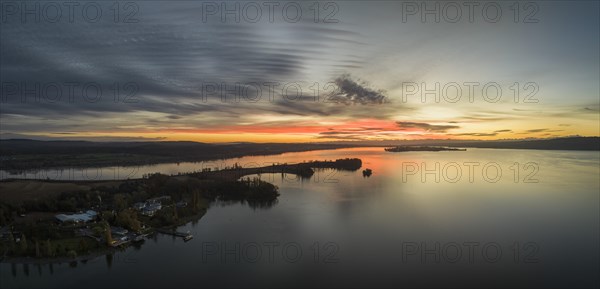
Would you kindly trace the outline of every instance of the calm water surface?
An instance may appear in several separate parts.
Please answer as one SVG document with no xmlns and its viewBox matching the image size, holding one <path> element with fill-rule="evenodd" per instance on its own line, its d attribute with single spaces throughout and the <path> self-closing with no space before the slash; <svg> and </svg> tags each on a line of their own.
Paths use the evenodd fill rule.
<svg viewBox="0 0 600 289">
<path fill-rule="evenodd" d="M 259 176 L 279 186 L 281 195 L 278 202 L 270 208 L 253 208 L 245 204 L 215 203 L 203 218 L 179 229 L 191 231 L 195 237 L 190 243 L 161 234 L 147 240 L 141 247 L 75 264 L 34 265 L 0 264 L 0 284 L 2 288 L 22 287 L 83 288 L 146 288 L 220 286 L 313 287 L 429 287 L 433 286 L 478 287 L 536 286 L 541 287 L 598 287 L 600 213 L 599 152 L 469 149 L 465 152 L 424 152 L 386 153 L 380 148 L 358 148 L 283 154 L 275 156 L 247 157 L 216 162 L 169 164 L 140 167 L 136 173 L 161 172 L 170 174 L 197 170 L 203 167 L 222 167 L 236 163 L 244 166 L 356 157 L 363 159 L 363 168 L 372 168 L 373 176 L 366 178 L 361 172 L 319 171 L 310 180 L 301 180 L 289 175 L 272 174 Z"/>
</svg>

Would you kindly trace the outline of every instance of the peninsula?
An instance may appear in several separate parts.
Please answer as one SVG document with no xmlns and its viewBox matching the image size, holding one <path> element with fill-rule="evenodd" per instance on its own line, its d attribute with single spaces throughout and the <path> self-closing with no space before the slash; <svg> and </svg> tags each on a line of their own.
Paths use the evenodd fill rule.
<svg viewBox="0 0 600 289">
<path fill-rule="evenodd" d="M 192 222 L 197 222 L 215 201 L 242 202 L 254 208 L 263 208 L 275 205 L 279 194 L 278 187 L 260 179 L 260 174 L 290 174 L 309 179 L 314 173 L 313 169 L 322 168 L 355 171 L 361 168 L 362 160 L 354 158 L 331 161 L 315 161 L 292 164 L 275 164 L 263 167 L 243 167 L 236 165 L 220 170 L 205 169 L 195 173 L 172 175 L 157 174 L 146 175 L 142 178 L 116 181 L 62 181 L 13 179 L 0 181 L 0 260 L 20 260 L 52 262 L 52 260 L 74 260 L 88 256 L 95 256 L 104 251 L 115 250 L 143 242 L 145 238 L 155 233 L 165 233 L 191 240 L 192 235 L 173 231 L 176 227 Z"/>
</svg>

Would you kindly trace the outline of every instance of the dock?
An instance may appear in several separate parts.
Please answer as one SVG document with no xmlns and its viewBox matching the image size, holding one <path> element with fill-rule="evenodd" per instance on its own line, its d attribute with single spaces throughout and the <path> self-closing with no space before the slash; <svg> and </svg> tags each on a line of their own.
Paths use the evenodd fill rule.
<svg viewBox="0 0 600 289">
<path fill-rule="evenodd" d="M 163 234 L 170 235 L 183 238 L 183 240 L 187 242 L 193 238 L 193 236 L 189 231 L 187 232 L 183 232 L 161 229 L 156 229 L 156 231 Z"/>
</svg>

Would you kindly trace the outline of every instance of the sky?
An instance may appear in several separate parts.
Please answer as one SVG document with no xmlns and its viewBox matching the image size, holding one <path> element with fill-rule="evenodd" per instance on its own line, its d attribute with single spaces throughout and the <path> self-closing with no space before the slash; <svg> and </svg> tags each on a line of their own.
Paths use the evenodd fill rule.
<svg viewBox="0 0 600 289">
<path fill-rule="evenodd" d="M 207 142 L 307 142 L 413 139 L 510 139 L 600 135 L 600 92 L 599 1 L 560 1 L 519 3 L 509 2 L 472 2 L 474 6 L 465 6 L 465 2 L 355 1 L 256 2 L 244 1 L 211 2 L 191 1 L 75 1 L 68 7 L 62 2 L 26 1 L 1 1 L 0 6 L 0 134 L 2 138 L 74 139 L 93 140 L 181 140 Z"/>
</svg>

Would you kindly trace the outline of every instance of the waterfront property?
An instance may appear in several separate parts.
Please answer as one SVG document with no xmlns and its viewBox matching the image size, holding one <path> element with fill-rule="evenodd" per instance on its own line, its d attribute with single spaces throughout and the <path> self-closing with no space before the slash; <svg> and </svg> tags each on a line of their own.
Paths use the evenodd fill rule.
<svg viewBox="0 0 600 289">
<path fill-rule="evenodd" d="M 159 211 L 162 209 L 162 205 L 159 203 L 153 203 L 144 207 L 141 212 L 143 216 L 144 215 L 149 216 L 153 216 Z"/>
<path fill-rule="evenodd" d="M 115 226 L 111 227 L 111 233 L 114 235 L 120 235 L 122 236 L 127 235 L 129 231 L 127 229 L 120 227 L 113 227 Z"/>
<path fill-rule="evenodd" d="M 162 196 L 146 200 L 145 202 L 140 202 L 134 203 L 132 207 L 143 215 L 152 217 L 153 216 L 159 211 L 162 209 L 162 202 L 171 200 L 171 197 L 167 195 L 163 195 L 165 196 Z"/>
</svg>

